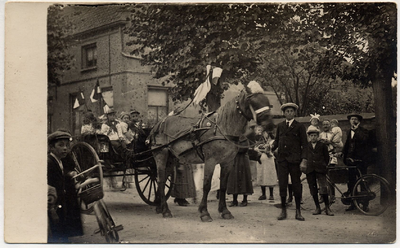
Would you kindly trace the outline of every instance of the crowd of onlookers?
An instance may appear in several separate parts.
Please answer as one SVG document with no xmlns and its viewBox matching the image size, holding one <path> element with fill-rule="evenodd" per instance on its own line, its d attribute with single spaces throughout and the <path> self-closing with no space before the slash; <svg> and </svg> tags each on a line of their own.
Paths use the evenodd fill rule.
<svg viewBox="0 0 400 248">
<path fill-rule="evenodd" d="M 326 178 L 329 166 L 336 166 L 339 162 L 348 165 L 354 165 L 354 160 L 362 173 L 366 173 L 367 165 L 367 157 L 371 148 L 371 133 L 359 125 L 364 117 L 358 114 L 351 114 L 347 116 L 351 126 L 344 142 L 342 131 L 336 119 L 329 120 L 320 118 L 318 114 L 311 115 L 310 124 L 308 128 L 294 119 L 298 106 L 293 103 L 286 103 L 281 107 L 285 120 L 277 125 L 275 133 L 264 130 L 253 121 L 249 122 L 248 128 L 240 139 L 240 149 L 234 160 L 232 169 L 228 180 L 227 193 L 234 195 L 230 207 L 239 206 L 238 194 L 243 196 L 240 206 L 248 206 L 247 196 L 254 193 L 253 186 L 253 180 L 260 186 L 261 192 L 258 200 L 265 200 L 274 201 L 274 188 L 279 185 L 280 205 L 282 211 L 278 217 L 279 221 L 287 218 L 287 203 L 292 202 L 294 197 L 296 209 L 295 218 L 301 221 L 305 220 L 300 211 L 303 190 L 301 180 L 302 173 L 306 174 L 308 185 L 316 207 L 314 215 L 322 214 L 320 202 L 325 203 L 325 213 L 330 216 L 334 215 L 329 206 L 332 199 L 328 199 L 328 184 Z M 48 198 L 49 242 L 66 242 L 69 236 L 82 234 L 82 229 L 76 192 L 71 176 L 74 170 L 74 166 L 68 158 L 70 142 L 72 138 L 71 134 L 65 130 L 58 130 L 48 136 Z M 143 124 L 139 119 L 140 113 L 134 109 L 129 112 L 121 112 L 117 119 L 116 112 L 112 110 L 97 118 L 89 111 L 84 116 L 81 132 L 83 138 L 88 135 L 101 134 L 108 136 L 111 143 L 121 154 L 130 149 L 133 142 L 143 131 Z M 190 203 L 185 198 L 196 198 L 196 193 L 194 169 L 191 165 L 181 165 L 176 168 L 176 181 L 172 195 L 176 199 L 173 201 L 183 207 Z M 356 170 L 348 169 L 348 186 L 349 192 L 353 187 L 358 177 Z M 256 178 L 253 178 L 251 168 L 256 168 Z M 363 209 L 368 212 L 368 203 L 364 203 Z M 352 203 L 346 212 L 356 208 Z M 213 179 L 214 186 L 219 181 Z M 219 173 L 214 173 L 217 178 Z M 267 187 L 269 191 L 267 198 Z"/>
</svg>

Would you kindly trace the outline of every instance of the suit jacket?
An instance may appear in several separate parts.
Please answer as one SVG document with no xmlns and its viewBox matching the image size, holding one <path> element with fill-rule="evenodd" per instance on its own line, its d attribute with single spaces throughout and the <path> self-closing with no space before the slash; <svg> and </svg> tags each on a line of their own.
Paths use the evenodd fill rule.
<svg viewBox="0 0 400 248">
<path fill-rule="evenodd" d="M 57 199 L 56 203 L 57 209 L 57 213 L 59 217 L 61 225 L 65 219 L 66 214 L 65 193 L 65 181 L 63 173 L 57 161 L 53 156 L 49 154 L 48 156 L 47 165 L 47 184 L 54 187 L 56 189 L 57 195 Z"/>
<path fill-rule="evenodd" d="M 353 139 L 351 139 L 351 130 L 347 131 L 347 136 L 345 144 L 343 148 L 344 161 L 346 162 L 347 157 L 348 158 L 359 159 L 363 160 L 363 162 L 367 162 L 368 159 L 371 153 L 370 147 L 371 149 L 369 138 L 369 131 L 363 127 L 359 126 L 355 131 Z M 351 143 L 353 143 L 354 147 L 352 151 L 351 150 Z"/>
<path fill-rule="evenodd" d="M 272 150 L 278 149 L 277 161 L 280 162 L 286 160 L 291 163 L 300 163 L 302 159 L 306 159 L 307 146 L 308 142 L 305 128 L 302 124 L 295 120 L 293 120 L 292 125 L 288 128 L 286 125 L 286 120 L 280 123 L 279 123 L 277 127 L 276 138 L 272 146 Z"/>
<path fill-rule="evenodd" d="M 311 173 L 311 172 L 315 171 L 319 173 L 327 173 L 327 166 L 329 162 L 330 157 L 329 156 L 328 147 L 324 144 L 322 142 L 318 141 L 315 146 L 315 148 L 314 149 L 310 141 L 307 147 L 307 168 L 305 174 Z"/>
</svg>

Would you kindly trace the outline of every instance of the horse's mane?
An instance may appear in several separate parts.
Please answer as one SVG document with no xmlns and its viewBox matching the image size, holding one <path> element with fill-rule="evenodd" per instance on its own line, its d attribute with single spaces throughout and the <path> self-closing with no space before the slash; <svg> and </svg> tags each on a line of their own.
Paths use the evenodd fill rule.
<svg viewBox="0 0 400 248">
<path fill-rule="evenodd" d="M 221 130 L 225 135 L 240 136 L 245 132 L 244 127 L 246 126 L 247 120 L 242 114 L 241 115 L 237 109 L 236 99 L 240 102 L 245 101 L 245 95 L 243 91 L 240 94 L 238 99 L 236 98 L 229 100 L 225 105 L 221 107 L 217 110 L 218 116 L 217 123 Z"/>
</svg>

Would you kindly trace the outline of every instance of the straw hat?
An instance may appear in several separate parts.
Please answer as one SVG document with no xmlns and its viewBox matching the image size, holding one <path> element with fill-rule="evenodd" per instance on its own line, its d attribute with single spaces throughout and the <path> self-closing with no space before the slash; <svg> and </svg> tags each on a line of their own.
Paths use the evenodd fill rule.
<svg viewBox="0 0 400 248">
<path fill-rule="evenodd" d="M 286 103 L 282 105 L 281 108 L 282 111 L 285 111 L 286 108 L 290 107 L 294 108 L 295 112 L 298 108 L 298 104 L 297 106 L 295 103 Z"/>
<path fill-rule="evenodd" d="M 310 126 L 309 126 L 307 130 L 307 134 L 314 133 L 315 133 L 319 134 L 320 132 L 320 130 L 316 127 L 312 125 Z"/>
</svg>

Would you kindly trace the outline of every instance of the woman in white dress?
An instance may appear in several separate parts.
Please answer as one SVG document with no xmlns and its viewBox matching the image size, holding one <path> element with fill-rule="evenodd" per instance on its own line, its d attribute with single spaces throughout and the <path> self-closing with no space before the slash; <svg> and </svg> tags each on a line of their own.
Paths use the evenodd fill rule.
<svg viewBox="0 0 400 248">
<path fill-rule="evenodd" d="M 275 165 L 275 161 L 273 153 L 271 151 L 271 146 L 274 140 L 272 134 L 265 131 L 261 131 L 257 136 L 257 141 L 256 150 L 262 153 L 260 160 L 261 164 L 257 162 L 257 182 L 261 188 L 262 194 L 259 198 L 259 200 L 267 200 L 266 193 L 266 187 L 269 187 L 269 200 L 274 201 L 273 189 L 277 184 L 277 174 Z"/>
</svg>

